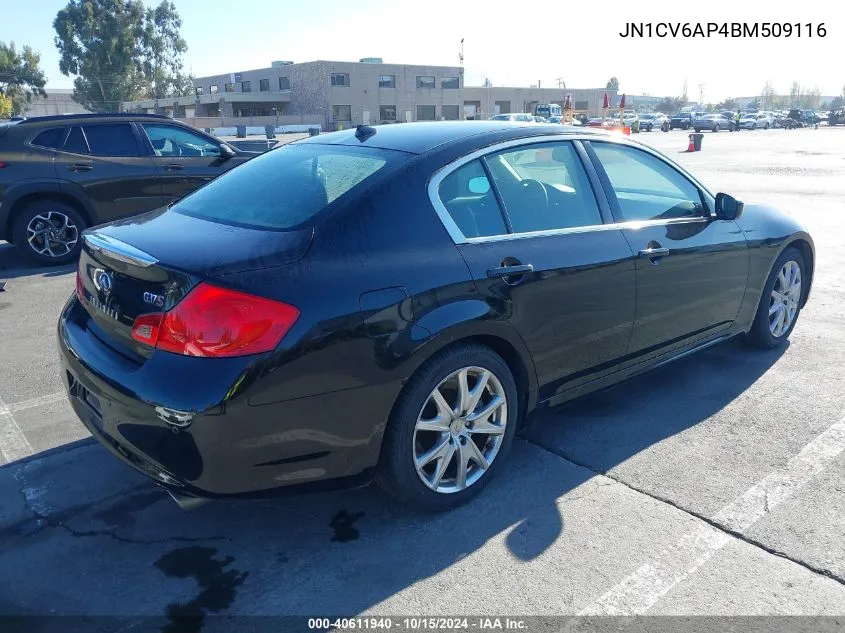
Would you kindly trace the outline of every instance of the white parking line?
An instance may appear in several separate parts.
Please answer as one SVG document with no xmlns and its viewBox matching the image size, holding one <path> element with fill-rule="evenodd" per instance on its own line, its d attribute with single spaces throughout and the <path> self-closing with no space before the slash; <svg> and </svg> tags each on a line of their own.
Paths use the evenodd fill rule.
<svg viewBox="0 0 845 633">
<path fill-rule="evenodd" d="M 49 404 L 60 401 L 65 400 L 68 395 L 64 392 L 57 392 L 55 393 L 26 400 L 6 405 L 9 412 L 14 413 L 27 409 Z"/>
<path fill-rule="evenodd" d="M 675 545 L 664 550 L 652 561 L 642 566 L 581 611 L 578 615 L 639 615 L 644 613 L 681 581 L 692 574 L 718 551 L 733 539 L 729 534 L 703 522 L 683 536 Z M 741 534 L 793 494 L 803 485 L 830 464 L 845 448 L 845 417 L 831 426 L 807 445 L 781 469 L 770 474 L 712 517 L 713 521 L 736 533 Z"/>
<path fill-rule="evenodd" d="M 32 447 L 24 435 L 14 418 L 8 406 L 7 406 L 0 397 L 0 455 L 6 464 L 28 456 L 33 453 Z"/>
</svg>

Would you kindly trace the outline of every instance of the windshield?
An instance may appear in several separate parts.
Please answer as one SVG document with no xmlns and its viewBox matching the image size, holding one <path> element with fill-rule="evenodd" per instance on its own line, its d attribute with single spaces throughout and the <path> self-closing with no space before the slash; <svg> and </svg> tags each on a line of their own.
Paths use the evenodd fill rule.
<svg viewBox="0 0 845 633">
<path fill-rule="evenodd" d="M 323 211 L 341 203 L 376 175 L 392 171 L 407 160 L 404 153 L 365 147 L 312 144 L 290 144 L 259 156 L 229 171 L 175 204 L 171 209 L 178 213 L 231 225 L 278 230 L 290 230 L 311 223 Z"/>
</svg>

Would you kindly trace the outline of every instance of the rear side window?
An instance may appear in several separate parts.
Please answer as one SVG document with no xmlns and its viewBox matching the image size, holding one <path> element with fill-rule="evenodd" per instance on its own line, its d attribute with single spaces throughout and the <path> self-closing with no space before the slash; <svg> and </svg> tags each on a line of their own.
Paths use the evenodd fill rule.
<svg viewBox="0 0 845 633">
<path fill-rule="evenodd" d="M 501 235 L 507 233 L 502 213 L 480 160 L 473 160 L 454 171 L 444 178 L 439 187 L 438 194 L 449 214 L 464 236 L 468 238 Z"/>
<path fill-rule="evenodd" d="M 138 147 L 132 128 L 130 124 L 107 124 L 105 125 L 84 125 L 83 129 L 91 154 L 98 156 L 125 157 L 141 156 Z"/>
<path fill-rule="evenodd" d="M 289 144 L 261 155 L 227 172 L 180 201 L 172 207 L 173 211 L 200 218 L 232 225 L 279 230 L 293 229 L 313 222 L 333 205 L 340 204 L 368 185 L 375 176 L 388 174 L 405 162 L 407 154 L 378 148 L 312 144 Z"/>
<path fill-rule="evenodd" d="M 64 139 L 66 131 L 66 127 L 60 127 L 56 128 L 51 128 L 43 131 L 34 137 L 30 144 L 35 146 L 52 149 L 56 149 L 60 147 Z"/>
<path fill-rule="evenodd" d="M 81 128 L 76 126 L 71 129 L 70 134 L 69 134 L 64 146 L 63 151 L 80 154 L 89 154 L 89 148 L 86 140 Z"/>
</svg>

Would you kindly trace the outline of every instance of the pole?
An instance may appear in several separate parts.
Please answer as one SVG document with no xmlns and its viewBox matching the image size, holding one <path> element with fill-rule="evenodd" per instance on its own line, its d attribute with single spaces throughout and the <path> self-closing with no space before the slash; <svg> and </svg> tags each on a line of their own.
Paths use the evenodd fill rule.
<svg viewBox="0 0 845 633">
<path fill-rule="evenodd" d="M 460 47 L 461 45 L 459 56 L 460 67 L 459 86 L 459 119 L 464 120 L 465 118 L 463 92 L 464 84 L 464 38 L 461 38 Z"/>
</svg>

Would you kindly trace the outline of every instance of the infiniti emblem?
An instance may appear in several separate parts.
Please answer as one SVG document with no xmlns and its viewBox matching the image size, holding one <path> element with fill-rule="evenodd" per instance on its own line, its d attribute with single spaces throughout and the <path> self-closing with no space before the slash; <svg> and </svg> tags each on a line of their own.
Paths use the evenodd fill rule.
<svg viewBox="0 0 845 633">
<path fill-rule="evenodd" d="M 103 292 L 103 294 L 107 296 L 110 292 L 112 287 L 112 278 L 110 274 L 102 269 L 95 269 L 92 277 L 95 288 L 99 291 Z"/>
</svg>

